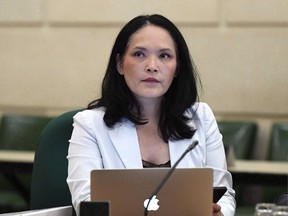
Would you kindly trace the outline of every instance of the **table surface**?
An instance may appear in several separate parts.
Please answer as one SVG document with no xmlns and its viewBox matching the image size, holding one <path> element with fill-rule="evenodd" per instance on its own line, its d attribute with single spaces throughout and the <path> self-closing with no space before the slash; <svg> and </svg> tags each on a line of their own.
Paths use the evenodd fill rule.
<svg viewBox="0 0 288 216">
<path fill-rule="evenodd" d="M 0 150 L 0 162 L 4 162 L 19 163 L 33 163 L 34 161 L 35 152 L 33 151 L 23 151 L 5 150 Z"/>
<path fill-rule="evenodd" d="M 274 161 L 254 160 L 235 160 L 233 166 L 231 166 L 227 169 L 231 172 L 238 173 L 244 172 L 249 173 L 271 174 L 288 175 L 288 162 L 283 162 L 279 161 L 279 162 Z"/>
</svg>

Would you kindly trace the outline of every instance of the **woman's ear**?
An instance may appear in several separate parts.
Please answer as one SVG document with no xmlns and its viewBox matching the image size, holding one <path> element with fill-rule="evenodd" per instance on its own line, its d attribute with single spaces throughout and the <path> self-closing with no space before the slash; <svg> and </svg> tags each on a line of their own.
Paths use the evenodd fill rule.
<svg viewBox="0 0 288 216">
<path fill-rule="evenodd" d="M 119 74 L 122 75 L 123 75 L 123 66 L 122 68 L 123 64 L 123 63 L 120 57 L 120 54 L 117 54 L 116 57 L 116 66 Z"/>
</svg>

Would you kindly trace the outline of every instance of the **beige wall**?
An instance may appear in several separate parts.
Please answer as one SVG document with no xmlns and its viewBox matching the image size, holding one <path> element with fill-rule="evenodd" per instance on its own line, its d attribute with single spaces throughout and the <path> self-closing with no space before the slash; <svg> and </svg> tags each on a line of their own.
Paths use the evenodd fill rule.
<svg viewBox="0 0 288 216">
<path fill-rule="evenodd" d="M 203 92 L 200 99 L 210 104 L 218 119 L 247 119 L 256 121 L 259 125 L 259 130 L 255 158 L 263 158 L 266 153 L 271 124 L 275 121 L 288 121 L 288 77 L 287 73 L 288 65 L 288 0 L 147 0 L 87 0 L 83 1 L 71 0 L 0 0 L 0 114 L 7 113 L 25 113 L 51 115 L 57 115 L 68 110 L 86 106 L 88 102 L 99 96 L 100 85 L 112 45 L 117 34 L 124 23 L 139 14 L 161 13 L 174 21 L 183 33 L 191 49 L 191 53 L 198 68 L 203 82 Z"/>
</svg>

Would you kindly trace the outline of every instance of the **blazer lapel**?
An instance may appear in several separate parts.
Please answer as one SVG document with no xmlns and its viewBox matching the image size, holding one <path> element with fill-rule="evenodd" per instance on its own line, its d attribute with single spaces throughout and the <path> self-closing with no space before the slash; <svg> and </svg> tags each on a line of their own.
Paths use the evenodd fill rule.
<svg viewBox="0 0 288 216">
<path fill-rule="evenodd" d="M 126 168 L 130 169 L 137 168 L 143 168 L 142 163 L 140 150 L 138 141 L 137 134 L 135 127 L 132 123 L 128 122 L 124 122 L 117 125 L 115 125 L 115 127 L 109 131 L 109 135 L 115 148 L 117 151 L 125 167 Z"/>
<path fill-rule="evenodd" d="M 127 121 L 116 125 L 109 131 L 109 135 L 112 142 L 119 155 L 120 158 L 123 163 L 125 168 L 130 169 L 143 168 L 140 149 L 137 134 L 136 129 L 133 123 Z M 176 162 L 182 155 L 188 147 L 194 140 L 193 138 L 191 139 L 187 139 L 176 141 L 169 141 L 169 148 L 171 165 L 173 166 Z M 201 161 L 204 159 L 199 158 L 199 151 L 200 145 L 193 150 L 186 155 L 177 166 L 179 168 L 195 167 L 201 165 L 196 161 Z"/>
<path fill-rule="evenodd" d="M 186 150 L 188 147 L 193 141 L 193 139 L 184 139 L 186 140 L 173 141 L 169 141 L 169 148 L 170 154 L 171 166 L 173 166 Z M 195 152 L 192 152 L 195 150 L 190 150 L 193 151 L 186 154 L 186 155 L 181 161 L 178 165 L 177 168 L 182 168 L 195 167 L 193 160 L 189 154 L 191 155 L 192 153 L 195 157 Z"/>
</svg>

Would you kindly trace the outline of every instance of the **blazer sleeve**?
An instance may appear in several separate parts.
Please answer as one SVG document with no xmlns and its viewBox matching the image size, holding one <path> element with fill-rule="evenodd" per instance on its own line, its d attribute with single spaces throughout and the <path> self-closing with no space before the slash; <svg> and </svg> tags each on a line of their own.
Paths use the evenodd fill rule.
<svg viewBox="0 0 288 216">
<path fill-rule="evenodd" d="M 235 212 L 236 205 L 235 196 L 235 192 L 233 189 L 232 175 L 227 169 L 226 157 L 221 133 L 219 131 L 216 119 L 211 109 L 207 104 L 203 104 L 203 113 L 204 124 L 203 122 L 205 132 L 206 152 L 206 166 L 213 168 L 214 174 L 214 178 L 213 182 L 214 186 L 226 186 L 228 190 L 223 197 L 219 200 L 218 204 L 221 205 L 222 213 L 226 216 L 233 216 Z"/>
<path fill-rule="evenodd" d="M 73 130 L 71 138 L 69 141 L 70 142 L 67 159 L 68 159 L 68 173 L 67 182 L 72 198 L 72 203 L 74 207 L 78 216 L 80 213 L 80 202 L 90 200 L 90 174 L 91 170 L 102 167 L 102 161 L 100 152 L 98 148 L 97 141 L 93 131 L 91 127 L 91 122 L 93 118 L 86 110 L 84 115 L 82 111 L 78 113 L 74 116 Z"/>
</svg>

